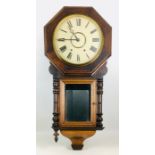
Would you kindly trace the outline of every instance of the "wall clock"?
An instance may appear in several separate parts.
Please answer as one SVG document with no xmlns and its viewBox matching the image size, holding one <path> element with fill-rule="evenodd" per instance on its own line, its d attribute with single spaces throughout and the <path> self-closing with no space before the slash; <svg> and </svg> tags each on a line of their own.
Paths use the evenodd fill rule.
<svg viewBox="0 0 155 155">
<path fill-rule="evenodd" d="M 104 128 L 102 122 L 102 105 L 103 83 L 103 77 L 107 71 L 106 64 L 106 60 L 110 57 L 111 53 L 111 37 L 112 29 L 110 25 L 98 14 L 94 8 L 90 7 L 64 7 L 44 26 L 45 50 L 45 54 L 50 61 L 50 65 L 49 70 L 52 75 L 53 73 L 53 90 L 54 102 L 53 123 L 52 127 L 54 130 L 55 141 L 59 140 L 58 139 L 58 131 L 60 130 L 61 134 L 70 139 L 72 143 L 72 148 L 76 150 L 78 149 L 82 149 L 84 140 L 94 135 L 97 130 L 101 130 Z"/>
</svg>

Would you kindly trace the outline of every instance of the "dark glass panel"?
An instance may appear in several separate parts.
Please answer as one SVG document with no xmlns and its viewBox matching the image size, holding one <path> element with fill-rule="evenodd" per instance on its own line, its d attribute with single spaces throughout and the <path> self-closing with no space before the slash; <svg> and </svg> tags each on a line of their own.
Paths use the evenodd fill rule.
<svg viewBox="0 0 155 155">
<path fill-rule="evenodd" d="M 65 120 L 68 121 L 90 121 L 90 85 L 88 84 L 66 84 L 65 89 Z"/>
</svg>

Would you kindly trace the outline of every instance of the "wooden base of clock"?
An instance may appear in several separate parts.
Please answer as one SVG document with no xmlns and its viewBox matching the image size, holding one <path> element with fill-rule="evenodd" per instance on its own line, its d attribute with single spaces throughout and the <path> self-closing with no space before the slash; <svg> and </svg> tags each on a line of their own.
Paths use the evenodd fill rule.
<svg viewBox="0 0 155 155">
<path fill-rule="evenodd" d="M 60 131 L 62 135 L 70 139 L 72 143 L 72 145 L 71 145 L 74 150 L 81 150 L 83 147 L 83 141 L 88 138 L 94 135 L 96 131 L 79 131 L 75 130 L 77 131 L 73 130 L 67 131 L 65 130 L 61 130 L 63 131 Z"/>
</svg>

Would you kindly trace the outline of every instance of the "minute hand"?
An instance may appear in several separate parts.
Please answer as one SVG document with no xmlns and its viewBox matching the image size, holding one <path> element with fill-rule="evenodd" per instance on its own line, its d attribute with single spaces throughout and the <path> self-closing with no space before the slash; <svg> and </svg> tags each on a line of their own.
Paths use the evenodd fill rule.
<svg viewBox="0 0 155 155">
<path fill-rule="evenodd" d="M 57 40 L 57 41 L 61 41 L 70 40 L 78 40 L 76 39 L 68 39 L 64 38 L 60 38 L 58 39 Z"/>
</svg>

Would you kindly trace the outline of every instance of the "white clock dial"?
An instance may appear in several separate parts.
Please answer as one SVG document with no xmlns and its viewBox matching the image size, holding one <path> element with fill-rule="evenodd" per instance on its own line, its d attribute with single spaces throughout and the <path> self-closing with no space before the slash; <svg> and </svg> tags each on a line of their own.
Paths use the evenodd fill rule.
<svg viewBox="0 0 155 155">
<path fill-rule="evenodd" d="M 61 20 L 56 27 L 54 31 L 53 42 L 54 51 L 55 51 L 57 56 L 64 61 L 71 64 L 77 65 L 81 65 L 88 64 L 96 60 L 100 53 L 103 47 L 104 43 L 104 37 L 100 27 L 95 20 L 87 16 L 78 14 L 74 14 L 66 17 Z"/>
</svg>

